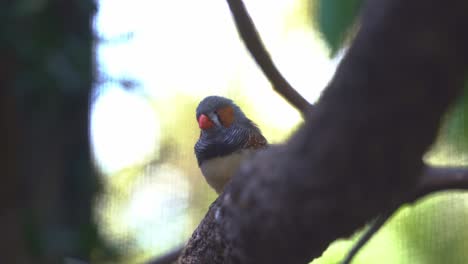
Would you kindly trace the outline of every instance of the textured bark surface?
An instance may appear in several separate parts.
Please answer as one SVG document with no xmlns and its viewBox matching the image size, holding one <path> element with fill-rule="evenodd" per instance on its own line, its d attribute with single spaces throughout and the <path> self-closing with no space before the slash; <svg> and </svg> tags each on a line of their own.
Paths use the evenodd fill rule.
<svg viewBox="0 0 468 264">
<path fill-rule="evenodd" d="M 284 145 L 273 147 L 245 163 L 221 196 L 216 200 L 188 243 L 180 259 L 179 263 L 305 263 L 319 256 L 333 240 L 350 235 L 367 221 L 391 207 L 404 201 L 415 189 L 423 167 L 422 157 L 436 136 L 441 117 L 462 88 L 468 63 L 468 2 L 464 0 L 439 1 L 435 0 L 369 0 L 363 13 L 362 25 L 353 43 L 319 102 L 308 115 L 305 123 Z"/>
</svg>

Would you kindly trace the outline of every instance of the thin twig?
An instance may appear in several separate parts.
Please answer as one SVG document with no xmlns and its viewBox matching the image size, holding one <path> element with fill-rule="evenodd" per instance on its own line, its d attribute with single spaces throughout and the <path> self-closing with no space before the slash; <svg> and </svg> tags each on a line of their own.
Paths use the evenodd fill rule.
<svg viewBox="0 0 468 264">
<path fill-rule="evenodd" d="M 341 263 L 342 264 L 349 264 L 351 263 L 353 259 L 357 254 L 366 244 L 381 228 L 395 211 L 393 208 L 388 210 L 383 214 L 376 217 L 369 227 L 359 239 L 353 246 L 352 248 L 347 254 L 345 258 Z"/>
<path fill-rule="evenodd" d="M 420 181 L 417 185 L 415 190 L 404 203 L 413 202 L 425 196 L 439 191 L 456 190 L 468 190 L 468 168 L 464 167 L 436 167 L 426 166 Z M 372 223 L 370 227 L 352 248 L 348 253 L 342 263 L 343 264 L 350 264 L 352 260 L 363 247 L 394 213 L 401 205 L 399 205 L 389 210 L 388 210 L 383 214 L 378 216 Z"/>
<path fill-rule="evenodd" d="M 271 83 L 274 89 L 281 95 L 291 104 L 304 114 L 311 109 L 311 104 L 289 84 L 279 71 L 272 60 L 268 52 L 264 46 L 261 39 L 251 18 L 246 9 L 242 0 L 227 0 L 230 9 L 236 25 L 236 27 L 244 43 L 258 65 Z"/>
</svg>

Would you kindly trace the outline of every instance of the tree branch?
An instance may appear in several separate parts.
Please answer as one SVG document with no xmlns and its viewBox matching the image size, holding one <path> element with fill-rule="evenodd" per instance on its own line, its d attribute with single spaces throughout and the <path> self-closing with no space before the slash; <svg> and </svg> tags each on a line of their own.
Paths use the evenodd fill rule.
<svg viewBox="0 0 468 264">
<path fill-rule="evenodd" d="M 410 197 L 410 201 L 414 201 L 432 193 L 441 191 L 456 190 L 468 190 L 468 168 L 464 167 L 429 167 L 429 166 L 425 168 L 424 177 L 421 177 L 420 181 L 414 194 Z"/>
<path fill-rule="evenodd" d="M 434 140 L 443 114 L 462 88 L 468 66 L 467 1 L 463 0 L 375 0 L 366 2 L 361 28 L 347 54 L 340 64 L 334 77 L 312 112 L 308 113 L 306 122 L 285 145 L 274 146 L 258 154 L 252 159 L 244 163 L 222 194 L 213 204 L 184 250 L 180 263 L 305 263 L 321 255 L 332 241 L 350 235 L 371 219 L 405 200 L 420 185 L 424 167 L 422 157 Z M 435 178 L 428 183 L 423 181 L 426 186 L 434 186 Z M 421 194 L 432 188 L 421 188 Z"/>
<path fill-rule="evenodd" d="M 227 0 L 230 9 L 236 25 L 236 27 L 244 43 L 256 62 L 270 82 L 275 90 L 291 104 L 305 115 L 307 110 L 311 108 L 311 104 L 289 84 L 279 71 L 272 60 L 268 52 L 264 46 L 252 20 L 248 13 L 242 0 Z"/>
<path fill-rule="evenodd" d="M 468 168 L 464 167 L 436 167 L 426 166 L 423 175 L 410 196 L 409 202 L 413 202 L 426 196 L 440 191 L 459 190 L 468 190 Z M 377 217 L 376 222 L 381 224 L 373 225 L 375 232 L 366 232 L 367 236 L 360 239 L 361 243 L 354 245 L 353 250 L 348 253 L 348 257 L 342 263 L 351 263 L 351 257 L 356 256 L 356 251 L 360 249 L 386 221 L 396 210 L 389 210 L 387 214 L 381 215 Z M 147 263 L 148 264 L 169 264 L 177 260 L 181 253 L 183 248 L 177 248 L 170 252 Z M 199 236 L 200 230 L 197 230 L 197 237 L 204 239 L 203 235 Z M 205 221 L 211 220 L 213 215 L 208 215 Z M 407 202 L 403 202 L 394 208 L 397 208 Z M 206 232 L 214 231 L 214 229 L 208 229 Z M 188 264 L 192 262 L 184 262 Z M 194 245 L 192 238 L 192 245 Z M 189 247 L 187 250 L 190 251 Z"/>
</svg>

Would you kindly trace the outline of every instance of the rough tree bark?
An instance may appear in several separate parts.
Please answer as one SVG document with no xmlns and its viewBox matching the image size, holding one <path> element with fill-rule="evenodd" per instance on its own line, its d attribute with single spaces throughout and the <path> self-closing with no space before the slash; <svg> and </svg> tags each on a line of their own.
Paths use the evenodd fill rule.
<svg viewBox="0 0 468 264">
<path fill-rule="evenodd" d="M 223 193 L 213 204 L 188 243 L 179 262 L 184 263 L 305 263 L 321 255 L 328 245 L 338 238 L 348 236 L 372 218 L 389 208 L 407 201 L 417 187 L 423 167 L 422 157 L 435 138 L 442 115 L 462 88 L 468 64 L 468 19 L 468 2 L 461 0 L 440 1 L 436 0 L 369 0 L 364 9 L 361 27 L 347 54 L 339 66 L 333 79 L 301 128 L 283 145 L 270 148 L 244 164 Z"/>
</svg>

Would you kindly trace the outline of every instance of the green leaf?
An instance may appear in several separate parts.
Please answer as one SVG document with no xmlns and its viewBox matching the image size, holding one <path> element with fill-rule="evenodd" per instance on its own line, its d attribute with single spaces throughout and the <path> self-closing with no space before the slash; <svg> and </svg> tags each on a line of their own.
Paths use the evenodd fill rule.
<svg viewBox="0 0 468 264">
<path fill-rule="evenodd" d="M 363 0 L 317 0 L 318 2 L 317 16 L 318 24 L 318 28 L 331 50 L 331 56 L 334 56 L 341 47 L 345 39 L 346 34 L 353 25 L 359 12 Z"/>
<path fill-rule="evenodd" d="M 445 124 L 442 132 L 446 138 L 447 142 L 453 147 L 454 147 L 459 151 L 468 152 L 468 81 L 466 81 L 464 89 L 462 95 L 459 97 L 446 117 Z"/>
</svg>

